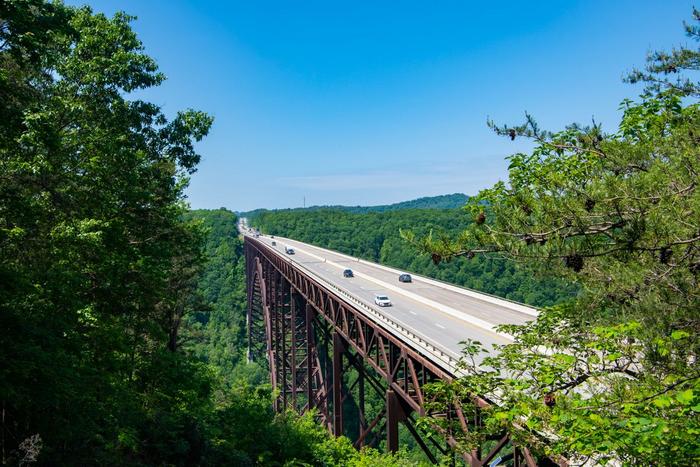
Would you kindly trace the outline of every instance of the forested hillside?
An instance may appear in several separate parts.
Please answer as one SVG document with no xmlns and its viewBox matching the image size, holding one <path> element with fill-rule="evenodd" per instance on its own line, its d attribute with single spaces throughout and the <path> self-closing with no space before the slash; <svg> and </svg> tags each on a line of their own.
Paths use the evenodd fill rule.
<svg viewBox="0 0 700 467">
<path fill-rule="evenodd" d="M 418 255 L 414 247 L 400 237 L 400 229 L 412 229 L 421 235 L 426 235 L 433 230 L 435 236 L 447 236 L 456 234 L 464 225 L 471 222 L 471 217 L 461 209 L 408 209 L 386 212 L 373 212 L 358 214 L 330 209 L 318 210 L 269 211 L 261 213 L 251 218 L 250 222 L 266 233 L 284 236 L 342 252 L 488 293 L 536 306 L 553 305 L 576 295 L 576 287 L 570 283 L 551 278 L 544 279 L 534 275 L 532 269 L 523 269 L 513 261 L 495 257 L 455 258 L 453 261 L 437 266 L 428 254 Z"/>
<path fill-rule="evenodd" d="M 385 205 L 363 206 L 315 206 L 307 209 L 331 209 L 344 211 L 358 214 L 372 212 L 383 212 L 407 209 L 448 209 L 461 207 L 467 202 L 468 198 L 465 194 L 458 193 L 453 194 L 424 197 L 392 204 Z"/>
<path fill-rule="evenodd" d="M 346 207 L 341 209 L 354 213 L 379 212 L 392 211 L 406 209 L 449 209 L 461 207 L 467 202 L 468 196 L 461 193 L 424 197 L 419 198 L 387 205 L 366 206 Z"/>
<path fill-rule="evenodd" d="M 263 370 L 254 365 L 245 365 L 247 343 L 246 318 L 245 267 L 241 241 L 238 236 L 235 214 L 224 209 L 188 211 L 184 219 L 194 222 L 205 231 L 204 251 L 206 262 L 198 280 L 198 293 L 202 300 L 200 306 L 194 309 L 186 319 L 186 348 L 201 360 L 217 370 L 226 383 L 230 385 L 242 379 L 254 384 L 265 382 L 268 375 Z"/>
<path fill-rule="evenodd" d="M 321 206 L 313 206 L 306 208 L 300 208 L 281 210 L 274 210 L 274 212 L 283 211 L 289 211 L 293 212 L 298 211 L 333 210 L 359 214 L 373 212 L 383 212 L 407 209 L 450 209 L 462 207 L 468 201 L 469 197 L 460 193 L 453 193 L 455 194 L 442 195 L 427 197 L 423 197 L 412 200 L 385 205 L 363 206 L 345 206 L 341 205 Z M 242 216 L 253 217 L 265 212 L 270 212 L 270 210 L 264 209 L 255 210 L 241 213 Z"/>
</svg>

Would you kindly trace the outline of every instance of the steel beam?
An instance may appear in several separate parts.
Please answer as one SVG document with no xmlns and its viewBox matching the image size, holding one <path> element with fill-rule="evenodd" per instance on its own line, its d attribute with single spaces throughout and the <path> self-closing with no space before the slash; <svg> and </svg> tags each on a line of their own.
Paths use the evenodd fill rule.
<svg viewBox="0 0 700 467">
<path fill-rule="evenodd" d="M 405 419 L 405 413 L 398 397 L 393 389 L 388 389 L 386 395 L 386 442 L 387 450 L 391 452 L 397 452 L 399 448 L 399 422 L 406 420 Z"/>
<path fill-rule="evenodd" d="M 289 326 L 291 330 L 291 343 L 290 356 L 291 390 L 292 406 L 296 411 L 297 407 L 297 383 L 298 379 L 297 370 L 297 319 L 295 294 L 293 291 L 290 295 L 290 309 Z"/>
<path fill-rule="evenodd" d="M 307 366 L 306 371 L 307 405 L 307 409 L 311 410 L 317 407 L 316 404 L 314 390 L 314 373 L 313 358 L 315 354 L 313 330 L 314 312 L 313 308 L 307 303 L 305 303 L 305 328 L 306 338 Z"/>
<path fill-rule="evenodd" d="M 333 372 L 332 376 L 333 380 L 333 419 L 334 423 L 333 428 L 333 433 L 337 436 L 343 436 L 343 396 L 342 392 L 343 384 L 343 373 L 342 369 L 343 365 L 342 357 L 346 349 L 345 343 L 342 337 L 338 332 L 333 332 Z"/>
</svg>

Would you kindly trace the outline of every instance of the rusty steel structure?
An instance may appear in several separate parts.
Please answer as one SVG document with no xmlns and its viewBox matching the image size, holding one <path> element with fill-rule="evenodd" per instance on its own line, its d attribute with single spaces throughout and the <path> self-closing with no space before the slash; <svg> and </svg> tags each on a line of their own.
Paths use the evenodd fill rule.
<svg viewBox="0 0 700 467">
<path fill-rule="evenodd" d="M 455 376 L 428 354 L 351 300 L 341 290 L 250 236 L 246 236 L 244 245 L 246 264 L 248 308 L 248 358 L 269 364 L 270 381 L 277 394 L 273 407 L 278 411 L 292 409 L 300 413 L 313 409 L 323 424 L 336 436 L 349 435 L 357 448 L 367 445 L 378 446 L 384 439 L 386 450 L 395 451 L 399 448 L 399 427 L 403 425 L 432 462 L 437 463 L 440 456 L 452 456 L 452 462 L 474 466 L 487 466 L 496 460 L 516 466 L 554 465 L 547 459 L 536 459 L 526 446 L 513 445 L 507 433 L 485 443 L 483 447 L 455 456 L 456 437 L 452 427 L 443 431 L 440 437 L 426 435 L 416 424 L 417 417 L 426 415 L 425 385 L 436 380 L 451 381 Z M 472 423 L 479 423 L 477 410 L 488 402 L 476 397 L 470 411 L 455 404 L 441 412 L 428 415 L 454 421 L 445 425 L 468 431 Z M 375 403 L 368 405 L 370 391 Z"/>
</svg>

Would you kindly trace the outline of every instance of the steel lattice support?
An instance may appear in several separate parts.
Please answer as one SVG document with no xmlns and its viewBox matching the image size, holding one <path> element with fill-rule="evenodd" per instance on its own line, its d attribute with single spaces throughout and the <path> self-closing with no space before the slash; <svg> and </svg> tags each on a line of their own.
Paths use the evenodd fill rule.
<svg viewBox="0 0 700 467">
<path fill-rule="evenodd" d="M 399 424 L 404 425 L 431 461 L 437 462 L 437 454 L 449 454 L 449 449 L 432 438 L 425 439 L 415 426 L 415 417 L 426 415 L 424 388 L 425 384 L 438 380 L 451 381 L 453 376 L 433 362 L 401 337 L 396 335 L 306 270 L 254 239 L 245 237 L 245 250 L 247 278 L 249 359 L 261 361 L 264 355 L 269 365 L 271 382 L 280 394 L 274 405 L 276 410 L 291 408 L 301 412 L 314 408 L 325 425 L 335 436 L 355 432 L 355 446 L 374 445 L 385 435 L 387 449 L 394 451 L 399 448 Z M 536 466 L 537 462 L 525 446 L 514 446 L 505 432 L 489 450 L 479 449 L 462 455 L 464 463 L 471 466 L 486 466 L 501 454 L 504 460 L 512 460 L 514 465 Z M 448 426 L 465 431 L 479 422 L 478 415 L 469 420 L 460 406 L 454 405 L 441 414 L 429 414 L 452 421 Z M 385 399 L 385 407 L 368 417 L 364 399 L 368 389 Z M 349 427 L 345 425 L 344 408 L 350 407 L 357 411 L 357 425 Z M 447 446 L 455 447 L 456 441 L 449 430 L 443 434 Z M 477 398 L 472 413 L 489 403 Z"/>
</svg>

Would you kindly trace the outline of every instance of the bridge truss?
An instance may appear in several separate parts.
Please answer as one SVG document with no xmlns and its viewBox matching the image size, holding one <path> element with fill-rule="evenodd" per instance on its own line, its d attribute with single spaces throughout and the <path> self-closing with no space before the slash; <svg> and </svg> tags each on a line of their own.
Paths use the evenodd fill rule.
<svg viewBox="0 0 700 467">
<path fill-rule="evenodd" d="M 281 411 L 292 409 L 300 413 L 314 409 L 322 423 L 336 436 L 345 435 L 351 438 L 357 448 L 367 445 L 378 446 L 384 439 L 386 450 L 395 451 L 399 448 L 399 424 L 403 425 L 431 461 L 437 463 L 440 456 L 452 456 L 454 461 L 473 466 L 487 466 L 495 461 L 516 466 L 555 465 L 548 459 L 537 460 L 526 446 L 514 445 L 507 433 L 495 439 L 485 441 L 480 448 L 460 453 L 460 459 L 454 458 L 457 428 L 466 431 L 479 421 L 478 412 L 487 402 L 478 398 L 470 402 L 475 405 L 466 410 L 457 403 L 439 413 L 431 412 L 429 416 L 450 421 L 439 437 L 423 432 L 416 424 L 417 418 L 426 415 L 425 385 L 438 380 L 451 381 L 454 377 L 396 334 L 358 307 L 327 283 L 312 275 L 309 271 L 281 256 L 259 241 L 246 236 L 245 244 L 248 308 L 248 358 L 252 361 L 266 362 L 269 368 L 271 383 L 278 393 L 274 403 L 274 410 Z"/>
</svg>

